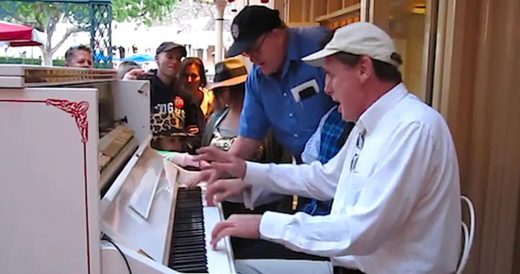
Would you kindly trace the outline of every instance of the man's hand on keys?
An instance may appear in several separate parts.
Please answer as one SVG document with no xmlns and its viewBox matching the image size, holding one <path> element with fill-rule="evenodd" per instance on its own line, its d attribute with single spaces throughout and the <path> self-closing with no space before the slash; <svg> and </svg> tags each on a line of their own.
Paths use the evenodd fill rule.
<svg viewBox="0 0 520 274">
<path fill-rule="evenodd" d="M 214 228 L 212 232 L 211 244 L 214 249 L 217 245 L 218 241 L 224 237 L 229 236 L 252 239 L 260 239 L 260 224 L 262 215 L 238 214 L 240 215 L 231 215 L 228 219 L 217 224 Z"/>
<path fill-rule="evenodd" d="M 198 155 L 193 156 L 193 161 L 205 161 L 211 164 L 202 170 L 198 176 L 194 177 L 194 179 L 187 183 L 188 187 L 193 187 L 202 182 L 206 182 L 206 198 L 208 205 L 212 205 L 233 196 L 239 195 L 247 186 L 242 179 L 245 175 L 246 169 L 246 162 L 243 160 L 229 153 L 213 147 L 204 147 L 197 150 Z"/>
</svg>

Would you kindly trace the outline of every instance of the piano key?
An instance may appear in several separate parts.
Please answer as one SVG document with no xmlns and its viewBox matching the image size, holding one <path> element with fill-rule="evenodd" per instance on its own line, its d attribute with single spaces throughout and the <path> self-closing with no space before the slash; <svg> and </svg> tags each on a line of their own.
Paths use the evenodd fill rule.
<svg viewBox="0 0 520 274">
<path fill-rule="evenodd" d="M 175 253 L 186 252 L 196 252 L 201 251 L 202 248 L 200 246 L 194 245 L 196 246 L 186 246 L 174 247 L 175 249 Z"/>
<path fill-rule="evenodd" d="M 198 246 L 204 246 L 205 244 L 203 240 L 206 238 L 202 235 L 198 235 L 194 237 L 188 237 L 180 239 L 174 238 L 176 239 L 172 239 L 171 246 L 172 247 L 191 246 L 197 245 Z"/>
<path fill-rule="evenodd" d="M 168 266 L 178 271 L 190 273 L 197 272 L 207 272 L 207 265 L 205 228 L 204 224 L 203 213 L 202 194 L 200 188 L 190 189 L 182 188 L 178 188 L 177 199 L 175 209 L 173 232 L 170 246 L 171 247 Z"/>
<path fill-rule="evenodd" d="M 187 243 L 183 242 L 179 243 L 175 243 L 173 244 L 173 248 L 179 248 L 187 245 Z M 205 248 L 205 244 L 197 243 L 195 244 L 190 244 L 191 246 L 195 246 Z"/>
<path fill-rule="evenodd" d="M 197 254 L 195 255 L 190 255 L 192 256 L 184 255 L 186 256 L 176 257 L 170 258 L 169 263 L 170 261 L 170 267 L 174 268 L 174 270 L 176 266 L 182 265 L 193 264 L 202 265 L 206 265 L 207 259 L 204 255 L 206 254 Z"/>
<path fill-rule="evenodd" d="M 193 267 L 186 267 L 175 269 L 181 272 L 190 273 L 206 273 L 208 272 L 208 268 L 206 267 L 200 267 L 197 266 Z"/>
<path fill-rule="evenodd" d="M 189 231 L 198 230 L 203 230 L 203 224 L 199 223 L 193 223 L 191 224 L 181 224 L 175 227 L 175 232 Z"/>
</svg>

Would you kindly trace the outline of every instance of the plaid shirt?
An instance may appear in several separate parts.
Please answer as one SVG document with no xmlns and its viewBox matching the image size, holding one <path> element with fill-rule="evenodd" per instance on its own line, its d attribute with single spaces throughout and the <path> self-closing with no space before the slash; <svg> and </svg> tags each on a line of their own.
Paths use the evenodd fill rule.
<svg viewBox="0 0 520 274">
<path fill-rule="evenodd" d="M 336 109 L 332 111 L 323 124 L 320 134 L 320 145 L 318 159 L 322 164 L 326 163 L 337 154 L 343 145 L 352 127 L 347 127 L 347 123 L 343 120 L 339 111 Z M 328 215 L 330 212 L 332 200 L 326 201 L 319 201 L 315 199 L 310 199 L 310 201 L 302 207 L 302 211 L 312 215 Z M 346 132 L 344 136 L 344 131 L 349 131 Z"/>
</svg>

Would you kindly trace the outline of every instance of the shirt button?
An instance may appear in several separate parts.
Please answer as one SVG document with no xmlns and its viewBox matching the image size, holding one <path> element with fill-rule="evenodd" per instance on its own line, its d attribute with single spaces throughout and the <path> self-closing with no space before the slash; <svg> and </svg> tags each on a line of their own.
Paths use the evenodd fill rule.
<svg viewBox="0 0 520 274">
<path fill-rule="evenodd" d="M 298 138 L 298 134 L 295 133 L 293 136 L 295 137 L 293 138 Z"/>
<path fill-rule="evenodd" d="M 293 113 L 289 113 L 289 117 L 293 117 Z"/>
<path fill-rule="evenodd" d="M 283 93 L 284 98 L 286 95 L 287 97 L 287 93 Z"/>
</svg>

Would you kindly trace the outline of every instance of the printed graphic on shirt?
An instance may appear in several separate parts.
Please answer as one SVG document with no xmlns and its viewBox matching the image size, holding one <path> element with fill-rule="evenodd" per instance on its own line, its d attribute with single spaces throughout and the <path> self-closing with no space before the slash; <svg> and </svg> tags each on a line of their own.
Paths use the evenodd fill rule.
<svg viewBox="0 0 520 274">
<path fill-rule="evenodd" d="M 184 108 L 184 102 L 182 98 L 176 95 L 173 102 L 156 104 L 152 109 L 151 120 L 151 128 L 153 136 L 166 136 L 176 132 L 182 132 L 184 128 L 186 114 Z"/>
</svg>

